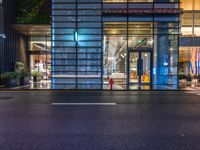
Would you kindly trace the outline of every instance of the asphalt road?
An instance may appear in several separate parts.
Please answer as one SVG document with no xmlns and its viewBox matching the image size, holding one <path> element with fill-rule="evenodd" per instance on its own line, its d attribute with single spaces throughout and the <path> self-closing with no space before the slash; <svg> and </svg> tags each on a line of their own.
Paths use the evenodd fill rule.
<svg viewBox="0 0 200 150">
<path fill-rule="evenodd" d="M 137 92 L 66 92 L 41 92 L 0 92 L 0 150 L 200 150 L 200 92 L 187 92 L 182 91 L 170 92 L 149 92 L 145 91 Z"/>
</svg>

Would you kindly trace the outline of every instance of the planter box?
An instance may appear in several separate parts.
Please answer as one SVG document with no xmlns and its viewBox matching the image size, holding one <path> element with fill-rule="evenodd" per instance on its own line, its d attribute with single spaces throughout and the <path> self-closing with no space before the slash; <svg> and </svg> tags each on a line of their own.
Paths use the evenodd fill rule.
<svg viewBox="0 0 200 150">
<path fill-rule="evenodd" d="M 193 81 L 186 81 L 186 85 L 189 86 L 191 86 L 192 82 Z"/>
<path fill-rule="evenodd" d="M 33 77 L 33 82 L 37 82 L 41 81 L 41 78 L 39 77 Z"/>
<path fill-rule="evenodd" d="M 0 85 L 3 85 L 4 83 L 2 79 L 0 79 Z"/>
<path fill-rule="evenodd" d="M 6 79 L 4 82 L 5 87 L 7 87 L 7 88 L 19 86 L 19 79 L 13 78 L 8 78 L 10 79 Z"/>
<path fill-rule="evenodd" d="M 186 87 L 186 79 L 183 79 L 179 80 L 179 86 L 182 87 Z"/>
<path fill-rule="evenodd" d="M 30 78 L 28 77 L 21 77 L 20 80 L 20 86 L 28 85 L 30 81 Z"/>
</svg>

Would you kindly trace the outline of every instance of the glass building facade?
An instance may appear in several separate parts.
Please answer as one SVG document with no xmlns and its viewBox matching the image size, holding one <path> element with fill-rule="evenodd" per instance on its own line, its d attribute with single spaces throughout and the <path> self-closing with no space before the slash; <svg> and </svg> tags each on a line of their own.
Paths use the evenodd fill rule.
<svg viewBox="0 0 200 150">
<path fill-rule="evenodd" d="M 181 34 L 180 38 L 179 57 L 179 74 L 195 78 L 195 77 L 200 76 L 200 0 L 189 0 L 191 1 L 185 0 L 181 0 L 181 9 L 183 10 L 183 14 L 181 16 Z"/>
<path fill-rule="evenodd" d="M 114 90 L 146 90 L 155 89 L 157 90 L 178 89 L 179 33 L 179 18 L 181 12 L 179 0 L 103 0 L 52 0 L 52 50 L 51 79 L 52 89 L 87 89 L 104 90 L 109 89 L 109 80 L 112 78 L 114 82 Z"/>
</svg>

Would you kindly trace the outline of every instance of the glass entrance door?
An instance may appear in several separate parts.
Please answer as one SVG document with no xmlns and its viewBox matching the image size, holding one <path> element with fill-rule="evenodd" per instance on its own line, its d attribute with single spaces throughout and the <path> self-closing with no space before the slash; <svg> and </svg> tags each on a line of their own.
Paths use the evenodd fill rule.
<svg viewBox="0 0 200 150">
<path fill-rule="evenodd" d="M 129 89 L 132 90 L 136 89 L 135 90 L 139 89 L 144 90 L 149 90 L 151 87 L 151 52 L 149 51 L 144 51 L 146 52 L 141 51 L 137 51 L 135 52 L 130 52 L 129 55 Z"/>
</svg>

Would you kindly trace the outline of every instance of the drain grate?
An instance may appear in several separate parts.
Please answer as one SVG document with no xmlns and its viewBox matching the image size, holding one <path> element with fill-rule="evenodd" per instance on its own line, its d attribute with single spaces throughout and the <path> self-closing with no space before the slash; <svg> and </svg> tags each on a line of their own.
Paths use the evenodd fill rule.
<svg viewBox="0 0 200 150">
<path fill-rule="evenodd" d="M 9 96 L 3 96 L 5 97 L 0 97 L 0 100 L 8 100 L 13 98 Z"/>
</svg>

